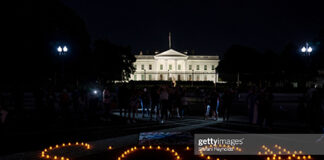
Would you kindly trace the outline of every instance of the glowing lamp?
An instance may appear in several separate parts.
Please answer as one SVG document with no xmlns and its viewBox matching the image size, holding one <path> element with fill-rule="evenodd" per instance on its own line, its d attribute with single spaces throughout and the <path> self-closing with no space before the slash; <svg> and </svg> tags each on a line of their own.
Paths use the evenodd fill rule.
<svg viewBox="0 0 324 160">
<path fill-rule="evenodd" d="M 311 159 L 311 157 L 312 156 L 308 155 L 308 159 Z"/>
<path fill-rule="evenodd" d="M 112 146 L 109 146 L 108 149 L 111 150 L 112 148 Z"/>
<path fill-rule="evenodd" d="M 211 159 L 210 155 L 209 157 L 208 155 L 207 158 L 208 160 Z"/>
<path fill-rule="evenodd" d="M 188 147 L 187 145 L 186 150 L 190 150 L 189 145 Z"/>
</svg>

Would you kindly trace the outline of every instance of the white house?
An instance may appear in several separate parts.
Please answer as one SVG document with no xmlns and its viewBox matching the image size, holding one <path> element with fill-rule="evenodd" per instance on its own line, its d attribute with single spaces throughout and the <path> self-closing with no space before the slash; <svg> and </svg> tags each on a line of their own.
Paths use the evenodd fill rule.
<svg viewBox="0 0 324 160">
<path fill-rule="evenodd" d="M 134 62 L 135 72 L 130 76 L 130 80 L 137 81 L 143 81 L 148 80 L 152 81 L 157 80 L 162 80 L 185 81 L 209 81 L 218 82 L 218 76 L 216 72 L 216 69 L 219 63 L 219 56 L 213 55 L 187 55 L 186 53 L 182 53 L 172 49 L 170 44 L 170 49 L 161 53 L 153 55 L 143 55 L 141 52 L 139 55 L 135 55 L 136 59 L 136 62 Z"/>
</svg>

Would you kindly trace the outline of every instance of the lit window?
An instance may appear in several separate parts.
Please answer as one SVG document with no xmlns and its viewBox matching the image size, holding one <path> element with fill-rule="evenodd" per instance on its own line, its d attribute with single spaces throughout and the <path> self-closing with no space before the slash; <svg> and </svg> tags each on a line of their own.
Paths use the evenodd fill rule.
<svg viewBox="0 0 324 160">
<path fill-rule="evenodd" d="M 199 65 L 197 65 L 196 68 L 196 70 L 199 70 Z"/>
<path fill-rule="evenodd" d="M 152 65 L 150 63 L 149 68 L 149 70 L 152 70 Z"/>
<path fill-rule="evenodd" d="M 163 70 L 163 65 L 161 63 L 160 68 L 160 70 Z"/>
<path fill-rule="evenodd" d="M 200 78 L 198 75 L 196 79 L 198 82 Z"/>
<path fill-rule="evenodd" d="M 207 70 L 207 65 L 204 65 L 204 70 Z"/>
</svg>

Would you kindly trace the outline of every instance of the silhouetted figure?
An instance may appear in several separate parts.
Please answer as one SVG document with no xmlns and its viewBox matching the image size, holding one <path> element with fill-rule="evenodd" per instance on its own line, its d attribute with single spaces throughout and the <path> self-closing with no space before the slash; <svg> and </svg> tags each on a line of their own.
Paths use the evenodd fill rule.
<svg viewBox="0 0 324 160">
<path fill-rule="evenodd" d="M 226 121 L 224 120 L 228 121 L 231 113 L 231 107 L 233 99 L 232 89 L 231 91 L 231 89 L 227 89 L 224 93 L 223 98 L 222 96 L 223 102 L 223 120 Z"/>
<path fill-rule="evenodd" d="M 155 110 L 156 120 L 160 119 L 159 118 L 160 110 L 159 100 L 160 102 L 159 97 L 159 96 L 157 88 L 153 88 L 151 91 L 151 95 L 152 99 L 151 97 L 152 101 L 151 110 L 150 118 L 152 119 L 153 113 Z"/>
<path fill-rule="evenodd" d="M 253 122 L 254 110 L 255 105 L 256 101 L 256 97 L 257 97 L 256 93 L 256 89 L 254 87 L 250 89 L 246 99 L 247 101 L 248 110 L 249 122 L 251 123 Z"/>
<path fill-rule="evenodd" d="M 142 106 L 143 104 L 142 111 L 142 115 L 143 119 L 145 116 L 145 112 L 149 117 L 149 110 L 151 107 L 151 95 L 147 88 L 144 88 L 142 94 L 141 98 L 142 100 Z"/>
<path fill-rule="evenodd" d="M 218 120 L 218 111 L 220 99 L 219 95 L 216 90 L 215 88 L 211 93 L 210 98 L 210 102 L 211 110 L 213 118 L 213 120 Z M 228 116 L 229 118 L 229 115 Z"/>
<path fill-rule="evenodd" d="M 137 89 L 132 89 L 132 94 L 129 101 L 130 103 L 129 105 L 130 107 L 128 111 L 129 111 L 128 113 L 128 117 L 129 121 L 127 122 L 131 122 L 130 121 L 134 123 L 136 122 L 135 119 L 135 115 L 137 112 L 138 107 L 139 109 L 140 103 L 139 91 L 135 90 Z M 132 114 L 132 118 L 131 116 Z"/>
<path fill-rule="evenodd" d="M 164 123 L 168 118 L 168 104 L 169 106 L 168 102 L 169 98 L 168 88 L 166 86 L 162 86 L 164 87 L 161 87 L 159 93 L 160 93 L 161 109 L 161 123 Z"/>
<path fill-rule="evenodd" d="M 110 92 L 107 87 L 103 90 L 102 99 L 103 97 L 103 105 L 105 113 L 105 117 L 107 118 L 107 121 L 111 121 L 111 111 L 112 97 Z"/>
</svg>

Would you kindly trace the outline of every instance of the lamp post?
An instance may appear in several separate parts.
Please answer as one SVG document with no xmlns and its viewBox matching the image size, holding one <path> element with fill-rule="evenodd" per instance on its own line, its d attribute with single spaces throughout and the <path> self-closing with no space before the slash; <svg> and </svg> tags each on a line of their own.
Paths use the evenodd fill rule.
<svg viewBox="0 0 324 160">
<path fill-rule="evenodd" d="M 307 58 L 307 62 L 306 62 L 308 67 L 310 67 L 311 62 L 311 58 L 310 55 L 313 50 L 311 46 L 309 46 L 309 45 L 306 41 L 305 47 L 304 45 L 301 49 L 301 52 L 304 53 L 305 56 L 309 56 Z"/>
<path fill-rule="evenodd" d="M 306 41 L 306 45 L 301 48 L 301 52 L 305 53 L 306 56 L 310 56 L 310 54 L 312 51 L 313 50 L 312 47 L 311 48 L 307 42 Z"/>
<path fill-rule="evenodd" d="M 68 50 L 67 46 L 64 45 L 62 48 L 62 46 L 58 46 L 57 49 L 58 55 L 63 57 L 60 59 L 62 60 L 61 65 L 62 72 L 61 75 L 62 73 L 61 77 L 62 75 L 62 80 L 64 80 L 64 57 L 62 56 L 67 55 L 65 54 L 69 51 Z"/>
</svg>

